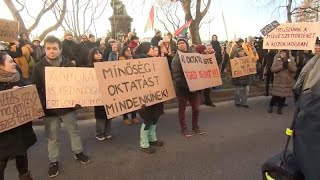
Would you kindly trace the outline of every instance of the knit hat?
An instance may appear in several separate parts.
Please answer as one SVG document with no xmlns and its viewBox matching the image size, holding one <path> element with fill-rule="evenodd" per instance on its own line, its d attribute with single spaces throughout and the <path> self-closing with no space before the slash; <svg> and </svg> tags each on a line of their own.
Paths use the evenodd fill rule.
<svg viewBox="0 0 320 180">
<path fill-rule="evenodd" d="M 204 45 L 197 45 L 196 47 L 196 51 L 201 54 L 206 50 L 206 46 Z"/>
<path fill-rule="evenodd" d="M 248 36 L 247 41 L 248 43 L 253 42 L 255 41 L 254 37 L 250 36 Z"/>
<path fill-rule="evenodd" d="M 179 41 L 184 41 L 187 45 L 188 47 L 188 43 L 187 39 L 183 38 L 179 38 L 177 39 L 177 43 L 178 45 Z"/>
<path fill-rule="evenodd" d="M 152 45 L 150 42 L 144 42 L 140 44 L 137 48 L 135 52 L 136 55 L 143 54 L 147 54 L 149 51 Z"/>
<path fill-rule="evenodd" d="M 36 37 L 34 38 L 33 38 L 32 42 L 38 41 L 40 43 L 41 42 L 40 38 Z"/>
<path fill-rule="evenodd" d="M 67 30 L 68 31 L 64 31 L 64 36 L 68 36 L 69 35 L 73 36 L 73 33 L 71 31 Z"/>
<path fill-rule="evenodd" d="M 162 42 L 165 43 L 169 43 L 170 41 L 170 40 L 169 36 L 165 35 L 167 36 L 164 36 Z"/>
<path fill-rule="evenodd" d="M 89 34 L 89 38 L 94 37 L 96 37 L 92 34 Z"/>
</svg>

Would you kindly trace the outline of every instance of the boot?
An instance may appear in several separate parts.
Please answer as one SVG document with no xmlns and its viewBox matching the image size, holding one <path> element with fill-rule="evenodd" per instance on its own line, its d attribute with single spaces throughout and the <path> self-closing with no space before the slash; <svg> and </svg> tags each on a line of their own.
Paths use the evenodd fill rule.
<svg viewBox="0 0 320 180">
<path fill-rule="evenodd" d="M 19 179 L 22 180 L 33 180 L 33 177 L 32 179 L 31 174 L 29 170 L 28 172 L 22 175 L 19 175 Z"/>
<path fill-rule="evenodd" d="M 150 126 L 148 130 L 145 130 L 146 125 L 147 124 L 143 123 L 140 130 L 140 149 L 144 152 L 150 154 L 151 154 L 155 152 L 155 149 L 150 146 L 149 141 L 149 134 Z"/>
<path fill-rule="evenodd" d="M 273 111 L 273 106 L 269 106 L 268 113 L 272 113 Z"/>
<path fill-rule="evenodd" d="M 278 114 L 280 114 L 281 116 L 282 112 L 282 106 L 278 106 L 277 113 Z"/>
</svg>

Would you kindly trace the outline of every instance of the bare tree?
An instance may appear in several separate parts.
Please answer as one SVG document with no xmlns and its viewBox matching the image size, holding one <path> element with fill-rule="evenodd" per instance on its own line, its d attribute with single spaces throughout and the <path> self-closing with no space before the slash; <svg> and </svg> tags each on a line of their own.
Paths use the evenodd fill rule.
<svg viewBox="0 0 320 180">
<path fill-rule="evenodd" d="M 108 0 L 73 0 L 68 2 L 72 3 L 72 8 L 67 9 L 66 15 L 61 26 L 64 30 L 68 30 L 72 31 L 74 35 L 76 40 L 80 40 L 81 36 L 82 35 L 88 33 L 88 32 L 92 27 L 93 26 L 94 31 L 96 31 L 95 22 L 96 20 L 100 18 L 107 7 L 108 5 Z M 56 19 L 59 19 L 59 11 L 61 11 L 61 6 L 57 6 L 51 10 L 53 12 Z"/>
<path fill-rule="evenodd" d="M 181 7 L 179 3 L 169 2 L 165 2 L 167 3 L 159 3 L 159 6 L 156 7 L 156 16 L 157 20 L 161 23 L 168 32 L 173 32 L 180 27 L 182 22 L 184 22 L 183 17 L 180 13 L 179 15 L 179 10 Z"/>
<path fill-rule="evenodd" d="M 297 3 L 295 0 L 285 0 L 287 1 L 281 0 L 271 0 L 264 6 L 273 6 L 275 7 L 273 12 L 272 13 L 273 15 L 276 11 L 277 12 L 280 14 L 281 9 L 285 9 L 285 13 L 287 18 L 286 18 L 288 23 L 292 23 L 292 18 L 293 14 L 297 11 L 298 4 Z"/>
<path fill-rule="evenodd" d="M 42 0 L 43 4 L 42 8 L 35 17 L 32 16 L 27 8 L 25 1 L 21 1 L 17 0 L 15 4 L 12 0 L 3 0 L 10 11 L 14 19 L 15 20 L 19 22 L 19 32 L 24 32 L 28 34 L 29 34 L 38 27 L 39 24 L 44 15 L 51 9 L 59 5 L 59 0 Z M 62 7 L 60 11 L 58 12 L 59 16 L 59 17 L 55 23 L 46 29 L 41 33 L 39 37 L 41 40 L 44 39 L 47 34 L 57 29 L 61 24 L 63 19 L 64 19 L 66 12 L 66 0 L 62 0 Z M 24 10 L 34 21 L 32 25 L 27 26 L 25 22 L 22 18 L 21 14 Z"/>
<path fill-rule="evenodd" d="M 304 0 L 298 8 L 297 6 L 297 9 L 294 14 L 295 18 L 297 22 L 317 22 L 319 21 L 320 5 L 320 0 Z"/>
</svg>

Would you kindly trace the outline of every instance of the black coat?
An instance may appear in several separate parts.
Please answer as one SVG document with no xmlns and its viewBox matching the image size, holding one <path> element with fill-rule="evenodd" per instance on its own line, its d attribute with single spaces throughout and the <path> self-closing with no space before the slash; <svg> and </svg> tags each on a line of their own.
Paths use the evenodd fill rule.
<svg viewBox="0 0 320 180">
<path fill-rule="evenodd" d="M 165 114 L 164 113 L 164 104 L 162 102 L 150 106 L 144 107 L 138 111 L 138 112 L 140 116 L 144 121 L 145 124 L 149 125 L 156 124 L 161 115 Z M 134 58 L 138 59 L 145 58 L 150 58 L 145 54 L 139 54 Z"/>
<path fill-rule="evenodd" d="M 311 59 L 302 70 L 294 89 L 296 94 L 300 97 L 299 107 L 299 111 L 294 129 L 293 146 L 294 153 L 296 157 L 298 164 L 302 171 L 304 175 L 306 180 L 320 180 L 320 173 L 319 169 L 320 165 L 320 115 L 319 111 L 320 107 L 320 73 L 319 75 L 320 67 L 320 54 L 314 57 L 314 59 Z M 308 79 L 305 77 L 309 73 Z"/>
<path fill-rule="evenodd" d="M 45 80 L 45 67 L 48 66 L 52 66 L 47 62 L 46 57 L 43 57 L 40 62 L 36 63 L 34 66 L 32 76 L 32 83 L 36 85 L 41 103 L 45 114 L 45 116 L 57 116 L 66 114 L 75 110 L 75 108 L 52 109 L 46 109 L 46 99 Z M 62 56 L 62 61 L 60 65 L 60 67 L 74 67 L 75 65 L 67 59 L 66 58 Z"/>
<path fill-rule="evenodd" d="M 32 121 L 7 131 L 0 133 L 0 159 L 11 158 L 9 159 L 13 158 L 18 155 L 23 155 L 27 153 L 27 149 L 33 145 L 37 140 L 37 139 L 32 127 Z M 0 91 L 11 89 L 15 86 L 24 86 L 24 83 L 21 79 L 20 81 L 13 83 L 8 83 L 0 82 Z"/>
<path fill-rule="evenodd" d="M 222 61 L 222 55 L 221 46 L 219 42 L 217 41 L 211 41 L 211 44 L 215 52 L 215 56 L 218 64 L 219 66 Z"/>
<path fill-rule="evenodd" d="M 151 42 L 152 46 L 157 47 L 159 47 L 159 41 L 163 39 L 163 38 L 158 36 L 154 36 L 151 40 Z"/>
<path fill-rule="evenodd" d="M 83 63 L 81 58 L 81 46 L 73 41 L 63 40 L 62 43 L 62 55 L 66 57 L 69 61 L 71 61 L 75 60 L 77 64 L 77 66 L 83 66 Z"/>
</svg>

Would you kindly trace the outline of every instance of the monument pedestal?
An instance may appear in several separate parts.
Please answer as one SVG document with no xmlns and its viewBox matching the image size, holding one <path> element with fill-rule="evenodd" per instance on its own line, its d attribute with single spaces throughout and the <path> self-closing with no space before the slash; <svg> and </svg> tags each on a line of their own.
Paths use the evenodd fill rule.
<svg viewBox="0 0 320 180">
<path fill-rule="evenodd" d="M 112 15 L 109 19 L 109 20 L 111 24 L 111 28 L 112 38 L 119 39 L 119 40 L 121 39 L 122 41 L 122 37 L 130 32 L 131 32 L 131 23 L 133 19 L 128 15 Z"/>
</svg>

